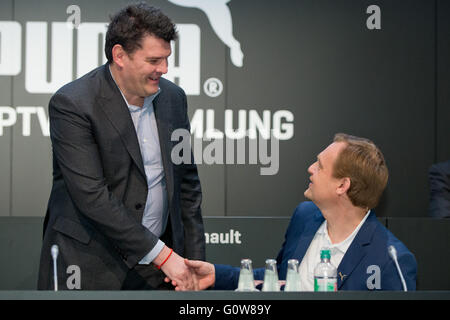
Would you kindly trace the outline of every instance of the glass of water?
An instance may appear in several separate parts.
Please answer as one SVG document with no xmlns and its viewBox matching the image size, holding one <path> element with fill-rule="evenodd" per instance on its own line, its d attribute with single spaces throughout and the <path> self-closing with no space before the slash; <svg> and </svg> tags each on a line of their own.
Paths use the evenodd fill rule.
<svg viewBox="0 0 450 320">
<path fill-rule="evenodd" d="M 254 283 L 254 279 L 252 265 L 252 261 L 249 259 L 242 259 L 241 262 L 241 267 L 239 277 L 238 287 L 235 291 L 258 291 L 255 287 Z"/>
<path fill-rule="evenodd" d="M 299 263 L 300 262 L 296 259 L 291 259 L 287 261 L 289 262 L 288 263 L 286 281 L 284 291 L 300 291 L 300 279 L 298 271 Z"/>
<path fill-rule="evenodd" d="M 280 291 L 279 283 L 278 282 L 278 278 L 277 265 L 276 260 L 272 259 L 267 259 L 265 263 L 265 268 L 264 281 L 262 289 L 262 291 Z"/>
</svg>

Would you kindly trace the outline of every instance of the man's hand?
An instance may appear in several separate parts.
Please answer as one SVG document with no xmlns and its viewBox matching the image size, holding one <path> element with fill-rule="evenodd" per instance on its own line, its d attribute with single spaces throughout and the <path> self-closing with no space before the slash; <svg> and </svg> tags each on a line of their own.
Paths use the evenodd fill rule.
<svg viewBox="0 0 450 320">
<path fill-rule="evenodd" d="M 191 269 L 189 269 L 185 263 L 183 258 L 174 252 L 170 254 L 170 250 L 166 245 L 161 252 L 153 262 L 156 265 L 160 265 L 164 262 L 161 269 L 168 278 L 172 280 L 177 285 L 176 290 L 198 290 L 196 278 Z M 170 256 L 165 263 L 164 260 L 170 255 Z"/>
<path fill-rule="evenodd" d="M 196 279 L 197 290 L 203 290 L 214 285 L 215 281 L 215 268 L 213 264 L 206 262 L 198 260 L 192 260 L 184 259 L 185 263 L 188 268 L 192 271 Z"/>
</svg>

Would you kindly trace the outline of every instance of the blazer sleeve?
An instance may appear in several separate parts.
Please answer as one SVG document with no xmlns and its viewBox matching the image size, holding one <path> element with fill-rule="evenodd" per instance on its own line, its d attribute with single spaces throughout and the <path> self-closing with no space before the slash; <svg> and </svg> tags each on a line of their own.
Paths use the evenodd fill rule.
<svg viewBox="0 0 450 320">
<path fill-rule="evenodd" d="M 235 290 L 237 287 L 239 278 L 240 268 L 227 265 L 215 264 L 215 283 L 213 289 L 218 290 Z"/>
<path fill-rule="evenodd" d="M 205 245 L 205 241 L 204 228 L 201 210 L 202 192 L 197 167 L 191 150 L 191 159 L 190 163 L 183 163 L 180 191 L 181 209 L 182 218 L 185 232 L 185 242 L 184 253 L 186 258 L 200 260 L 206 260 Z M 183 91 L 183 102 L 185 119 L 184 120 L 185 124 L 184 127 L 190 131 L 190 125 L 187 110 L 187 105 L 186 96 Z"/>
<path fill-rule="evenodd" d="M 127 266 L 131 268 L 139 261 L 156 245 L 158 238 L 139 223 L 129 214 L 121 201 L 115 197 L 113 193 L 109 191 L 103 173 L 102 163 L 98 147 L 90 120 L 87 115 L 80 111 L 75 103 L 66 95 L 62 93 L 56 93 L 49 102 L 50 132 L 54 157 L 60 170 L 72 201 L 80 213 L 94 226 L 96 230 L 104 235 L 122 255 Z"/>
<path fill-rule="evenodd" d="M 412 291 L 416 290 L 417 264 L 414 255 L 410 252 L 404 252 L 398 254 L 398 262 L 404 278 L 408 291 Z M 404 289 L 403 288 L 400 276 L 394 262 L 390 258 L 387 264 L 383 271 L 381 278 L 382 279 L 381 288 L 383 290 L 396 290 L 400 291 Z"/>
</svg>

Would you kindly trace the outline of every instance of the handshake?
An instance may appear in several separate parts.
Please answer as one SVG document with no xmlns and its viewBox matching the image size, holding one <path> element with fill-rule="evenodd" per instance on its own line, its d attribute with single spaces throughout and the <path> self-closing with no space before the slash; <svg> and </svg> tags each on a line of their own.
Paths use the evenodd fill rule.
<svg viewBox="0 0 450 320">
<path fill-rule="evenodd" d="M 215 284 L 215 268 L 213 264 L 198 260 L 191 260 L 185 259 L 169 249 L 168 247 L 164 247 L 159 256 L 153 261 L 164 273 L 166 275 L 165 282 L 173 285 L 177 291 L 195 291 L 207 289 L 207 288 Z M 160 257 L 166 257 L 164 260 Z"/>
</svg>

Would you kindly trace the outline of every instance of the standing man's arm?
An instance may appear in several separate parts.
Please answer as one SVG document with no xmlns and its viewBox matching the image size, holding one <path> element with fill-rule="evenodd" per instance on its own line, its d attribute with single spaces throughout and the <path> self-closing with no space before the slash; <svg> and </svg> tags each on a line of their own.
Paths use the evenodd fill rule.
<svg viewBox="0 0 450 320">
<path fill-rule="evenodd" d="M 191 151 L 191 164 L 183 164 L 183 172 L 181 180 L 181 197 L 181 211 L 185 232 L 185 254 L 186 258 L 200 260 L 205 260 L 205 241 L 203 221 L 201 212 L 202 192 L 197 167 L 194 161 L 194 158 Z M 190 126 L 187 111 L 186 95 L 184 93 L 183 97 L 185 112 L 185 127 L 190 131 Z"/>
</svg>

